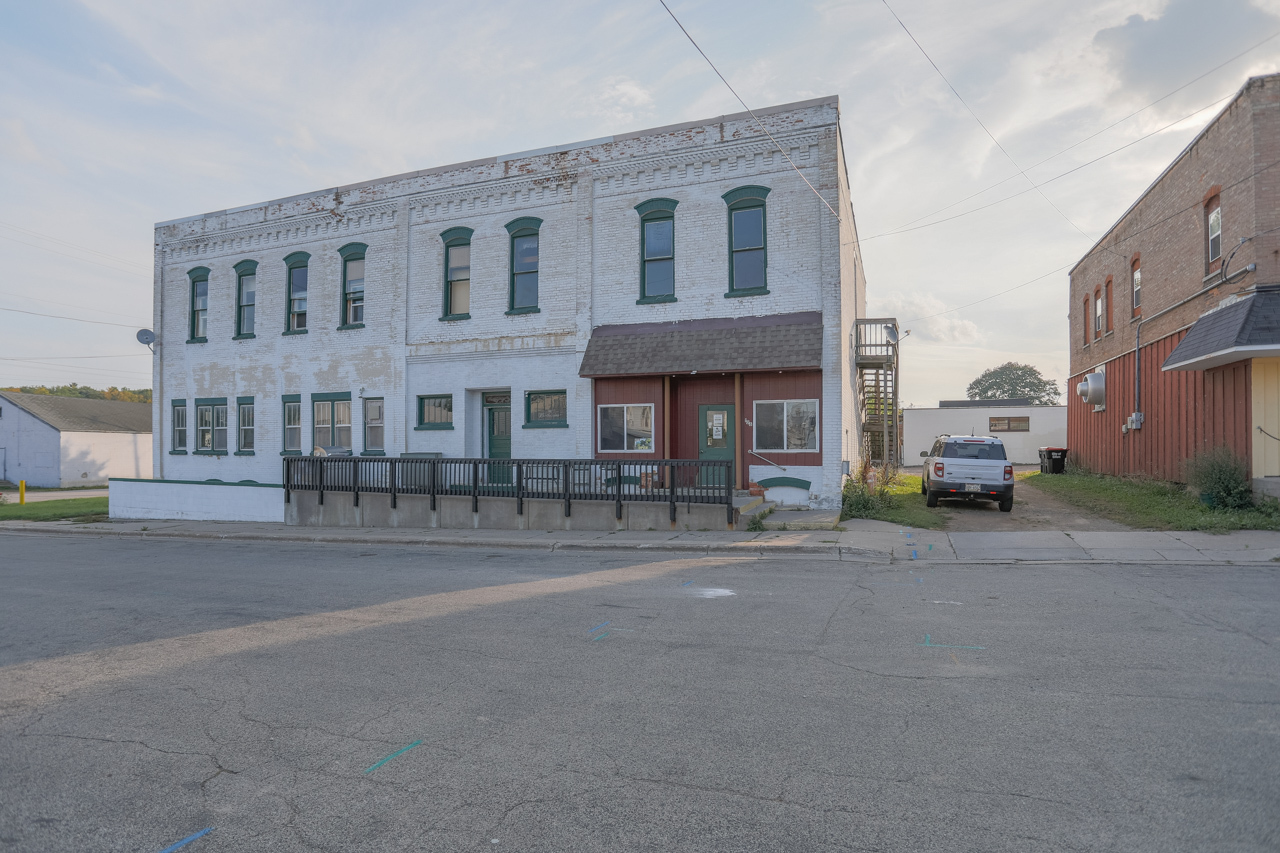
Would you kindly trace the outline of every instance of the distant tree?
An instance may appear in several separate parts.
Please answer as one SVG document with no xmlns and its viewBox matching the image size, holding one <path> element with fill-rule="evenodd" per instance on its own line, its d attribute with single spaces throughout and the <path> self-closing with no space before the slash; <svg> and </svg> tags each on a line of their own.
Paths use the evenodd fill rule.
<svg viewBox="0 0 1280 853">
<path fill-rule="evenodd" d="M 104 391 L 87 386 L 81 386 L 76 383 L 61 386 L 29 386 L 11 387 L 0 389 L 14 392 L 79 398 L 115 400 L 129 402 L 150 403 L 152 399 L 151 389 L 131 389 L 112 386 Z"/>
<path fill-rule="evenodd" d="M 1055 381 L 1045 379 L 1034 366 L 1013 362 L 1008 362 L 998 367 L 987 370 L 969 384 L 966 392 L 969 399 L 980 400 L 1015 398 L 1029 398 L 1034 405 L 1055 405 L 1059 403 L 1061 393 Z"/>
</svg>

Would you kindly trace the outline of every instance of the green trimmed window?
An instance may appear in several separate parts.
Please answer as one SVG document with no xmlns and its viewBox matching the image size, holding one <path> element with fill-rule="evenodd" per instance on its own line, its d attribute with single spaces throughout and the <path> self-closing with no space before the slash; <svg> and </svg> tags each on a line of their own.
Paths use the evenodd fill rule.
<svg viewBox="0 0 1280 853">
<path fill-rule="evenodd" d="M 234 265 L 237 276 L 237 304 L 236 337 L 241 338 L 253 337 L 255 333 L 256 307 L 256 276 L 257 262 L 246 260 Z"/>
<path fill-rule="evenodd" d="M 418 397 L 418 429 L 453 429 L 453 402 L 452 395 L 427 395 Z"/>
<path fill-rule="evenodd" d="M 197 438 L 196 453 L 213 454 L 224 454 L 227 450 L 227 407 L 225 399 L 196 400 L 197 426 Z"/>
<path fill-rule="evenodd" d="M 352 446 L 351 404 L 349 392 L 344 394 L 322 394 L 312 395 L 313 409 L 313 445 L 323 447 L 338 447 L 350 450 Z"/>
<path fill-rule="evenodd" d="M 175 401 L 172 405 L 172 450 L 185 452 L 187 448 L 187 409 L 185 401 Z"/>
<path fill-rule="evenodd" d="M 286 333 L 303 333 L 307 330 L 309 253 L 297 252 L 285 257 L 287 272 L 287 320 Z"/>
<path fill-rule="evenodd" d="M 748 186 L 730 191 L 722 197 L 728 206 L 729 252 L 729 290 L 726 297 L 767 294 L 767 257 L 766 198 L 770 190 L 764 187 Z"/>
<path fill-rule="evenodd" d="M 203 342 L 207 341 L 208 308 L 209 296 L 209 269 L 205 267 L 198 267 L 189 271 L 190 286 L 189 343 Z"/>
<path fill-rule="evenodd" d="M 539 279 L 539 230 L 543 220 L 534 217 L 522 217 L 507 224 L 510 240 L 510 261 L 509 314 L 538 313 Z"/>
<path fill-rule="evenodd" d="M 641 283 L 639 304 L 676 301 L 674 293 L 674 212 L 678 202 L 671 199 L 659 198 L 646 201 L 635 207 L 641 218 L 641 256 L 640 271 Z"/>
<path fill-rule="evenodd" d="M 525 428 L 558 428 L 567 427 L 567 392 L 563 390 L 553 390 L 549 391 L 528 391 L 525 395 Z"/>
<path fill-rule="evenodd" d="M 349 243 L 338 250 L 343 262 L 342 313 L 340 328 L 358 328 L 363 326 L 364 316 L 365 281 L 365 255 L 368 245 L 361 243 Z"/>
<path fill-rule="evenodd" d="M 284 444 L 283 451 L 287 454 L 297 454 L 301 452 L 302 421 L 301 416 L 301 401 L 299 395 L 286 395 L 283 399 Z"/>
<path fill-rule="evenodd" d="M 472 229 L 464 227 L 456 227 L 447 230 L 441 234 L 444 245 L 445 262 L 443 307 L 442 320 L 461 320 L 470 318 L 471 264 L 471 247 Z"/>
<path fill-rule="evenodd" d="M 253 398 L 239 398 L 237 417 L 238 443 L 237 450 L 243 453 L 249 453 L 255 451 L 255 409 Z"/>
<path fill-rule="evenodd" d="M 364 427 L 363 448 L 364 452 L 380 452 L 385 450 L 385 407 L 383 398 L 365 398 L 364 403 Z"/>
</svg>

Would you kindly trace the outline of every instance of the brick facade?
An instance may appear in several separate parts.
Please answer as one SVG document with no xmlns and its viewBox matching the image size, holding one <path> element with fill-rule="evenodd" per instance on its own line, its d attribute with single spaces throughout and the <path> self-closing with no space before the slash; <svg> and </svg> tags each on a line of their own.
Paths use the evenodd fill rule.
<svg viewBox="0 0 1280 853">
<path fill-rule="evenodd" d="M 1069 441 L 1075 458 L 1094 470 L 1107 473 L 1141 473 L 1178 480 L 1186 457 L 1215 444 L 1225 444 L 1247 459 L 1251 454 L 1251 430 L 1233 425 L 1247 419 L 1251 407 L 1247 366 L 1223 374 L 1189 376 L 1160 370 L 1162 362 L 1191 324 L 1225 299 L 1258 286 L 1280 282 L 1280 74 L 1250 79 L 1226 108 L 1186 148 L 1071 272 L 1069 305 L 1071 358 Z M 1093 370 L 1107 373 L 1106 411 L 1095 412 L 1074 393 L 1077 382 Z M 1209 216 L 1217 206 L 1221 211 L 1221 252 L 1215 259 L 1209 252 Z M 1142 428 L 1126 433 L 1121 429 L 1134 411 L 1145 415 Z M 1141 271 L 1141 306 L 1134 307 L 1133 269 Z M 1095 330 L 1095 298 L 1104 298 L 1101 332 Z M 1224 281 L 1222 265 L 1230 257 Z"/>
</svg>

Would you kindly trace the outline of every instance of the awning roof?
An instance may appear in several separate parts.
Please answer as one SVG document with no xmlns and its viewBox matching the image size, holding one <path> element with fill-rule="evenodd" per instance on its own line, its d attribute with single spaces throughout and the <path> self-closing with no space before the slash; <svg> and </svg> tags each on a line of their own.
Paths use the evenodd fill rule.
<svg viewBox="0 0 1280 853">
<path fill-rule="evenodd" d="M 1162 365 L 1162 370 L 1203 370 L 1250 358 L 1280 356 L 1280 284 L 1260 287 L 1203 315 L 1195 323 Z"/>
<path fill-rule="evenodd" d="M 820 312 L 800 313 L 759 317 L 703 319 L 666 323 L 602 326 L 593 330 L 580 369 L 582 377 L 689 373 L 820 368 L 822 361 L 822 316 Z"/>
</svg>

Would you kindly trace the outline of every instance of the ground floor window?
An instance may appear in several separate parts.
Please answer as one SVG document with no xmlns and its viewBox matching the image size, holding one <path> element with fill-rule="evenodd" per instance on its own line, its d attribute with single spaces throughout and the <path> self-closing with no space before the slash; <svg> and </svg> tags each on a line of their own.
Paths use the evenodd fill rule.
<svg viewBox="0 0 1280 853">
<path fill-rule="evenodd" d="M 652 452 L 654 448 L 653 443 L 653 416 L 654 406 L 650 404 L 635 404 L 631 405 L 602 405 L 598 407 L 599 419 L 599 451 L 604 452 Z"/>
<path fill-rule="evenodd" d="M 989 420 L 989 432 L 1028 432 L 1030 428 L 1029 425 L 1029 417 L 991 417 Z"/>
<path fill-rule="evenodd" d="M 384 400 L 380 398 L 366 398 L 364 402 L 364 439 L 363 450 L 368 451 L 383 451 L 385 430 Z"/>
<path fill-rule="evenodd" d="M 818 400 L 789 400 L 784 401 L 756 401 L 754 405 L 754 449 L 760 451 L 818 451 Z"/>
<path fill-rule="evenodd" d="M 174 405 L 172 412 L 172 423 L 173 435 L 172 450 L 185 450 L 187 446 L 187 411 L 185 402 L 180 405 Z"/>
<path fill-rule="evenodd" d="M 563 390 L 557 391 L 531 391 L 526 393 L 526 427 L 567 427 L 567 392 Z"/>
<path fill-rule="evenodd" d="M 227 448 L 227 405 L 223 404 L 197 405 L 197 452 L 225 452 Z"/>
<path fill-rule="evenodd" d="M 428 395 L 419 397 L 419 419 L 418 428 L 423 429 L 453 429 L 453 406 L 452 395 Z"/>
<path fill-rule="evenodd" d="M 322 447 L 337 447 L 347 449 L 351 449 L 351 400 L 313 401 L 313 427 L 314 445 Z"/>
<path fill-rule="evenodd" d="M 301 402 L 296 400 L 284 402 L 284 451 L 289 452 L 301 452 Z"/>
<path fill-rule="evenodd" d="M 238 403 L 238 416 L 237 420 L 239 440 L 238 449 L 242 452 L 250 452 L 255 450 L 255 416 L 254 403 L 251 401 Z"/>
</svg>

